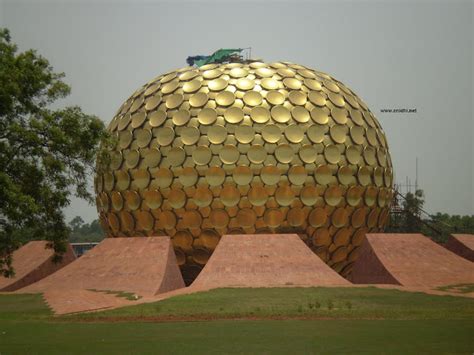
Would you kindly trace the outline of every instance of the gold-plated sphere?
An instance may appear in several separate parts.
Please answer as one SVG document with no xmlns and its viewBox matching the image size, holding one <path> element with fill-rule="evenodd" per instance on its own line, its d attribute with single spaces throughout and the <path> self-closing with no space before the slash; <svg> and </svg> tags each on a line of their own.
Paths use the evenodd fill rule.
<svg viewBox="0 0 474 355">
<path fill-rule="evenodd" d="M 349 273 L 365 233 L 379 231 L 386 225 L 392 194 L 392 166 L 384 133 L 375 117 L 359 97 L 343 84 L 327 74 L 299 65 L 286 62 L 271 63 L 253 62 L 249 63 L 210 64 L 199 68 L 187 67 L 159 76 L 141 87 L 121 107 L 107 128 L 118 140 L 117 146 L 111 149 L 110 163 L 99 167 L 95 182 L 100 221 L 108 236 L 137 236 L 170 235 L 184 276 L 189 283 L 206 263 L 219 241 L 221 235 L 232 233 L 257 233 L 296 232 L 318 256 L 343 275 Z"/>
</svg>

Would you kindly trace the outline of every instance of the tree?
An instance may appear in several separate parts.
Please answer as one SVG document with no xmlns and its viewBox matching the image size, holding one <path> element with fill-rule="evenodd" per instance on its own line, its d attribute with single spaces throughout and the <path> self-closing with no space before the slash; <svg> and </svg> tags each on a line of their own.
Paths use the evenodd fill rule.
<svg viewBox="0 0 474 355">
<path fill-rule="evenodd" d="M 404 224 L 405 224 L 404 229 L 408 233 L 420 232 L 422 226 L 421 217 L 421 210 L 424 204 L 424 197 L 423 190 L 417 189 L 414 194 L 410 192 L 408 192 L 405 197 L 405 201 L 403 202 Z"/>
<path fill-rule="evenodd" d="M 77 106 L 52 109 L 51 104 L 70 94 L 70 87 L 62 81 L 65 73 L 55 73 L 47 60 L 34 50 L 18 53 L 17 46 L 12 43 L 8 29 L 0 29 L 0 273 L 9 276 L 13 275 L 11 254 L 18 247 L 20 240 L 40 239 L 49 240 L 58 260 L 64 251 L 70 231 L 64 220 L 63 209 L 68 206 L 73 195 L 92 202 L 92 195 L 89 188 L 97 150 L 102 139 L 108 139 L 103 122 L 95 116 L 86 114 Z"/>
</svg>

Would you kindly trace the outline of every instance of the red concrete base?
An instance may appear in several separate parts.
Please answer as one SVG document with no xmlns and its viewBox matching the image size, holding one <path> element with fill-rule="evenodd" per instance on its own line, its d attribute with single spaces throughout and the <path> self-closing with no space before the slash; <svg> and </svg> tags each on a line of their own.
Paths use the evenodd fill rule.
<svg viewBox="0 0 474 355">
<path fill-rule="evenodd" d="M 462 257 L 474 263 L 474 235 L 470 234 L 452 234 L 449 239 L 445 246 L 449 250 Z"/>
<path fill-rule="evenodd" d="M 225 287 L 271 287 L 294 286 L 340 286 L 349 285 L 349 282 L 340 276 L 311 251 L 296 234 L 268 234 L 266 235 L 226 235 L 222 237 L 214 252 L 204 268 L 192 285 L 193 289 L 205 289 Z"/>
<path fill-rule="evenodd" d="M 366 239 L 362 245 L 358 258 L 354 264 L 349 280 L 359 284 L 396 284 L 413 287 L 433 287 L 466 283 L 474 283 L 474 265 L 468 261 L 452 253 L 421 234 L 367 234 Z"/>
<path fill-rule="evenodd" d="M 51 248 L 47 248 L 48 241 L 31 241 L 20 248 L 13 253 L 13 267 L 15 271 L 15 276 L 11 278 L 7 278 L 0 276 L 0 291 L 14 291 L 38 281 L 52 274 L 75 260 L 75 256 L 71 246 L 67 243 L 67 249 L 60 262 L 56 263 L 52 261 L 55 251 Z"/>
<path fill-rule="evenodd" d="M 126 303 L 124 299 L 113 294 L 107 294 L 103 291 L 127 292 L 135 294 L 141 297 L 149 297 L 179 288 L 184 287 L 184 284 L 169 237 L 136 237 L 134 238 L 107 238 L 83 256 L 56 273 L 36 283 L 24 288 L 19 292 L 26 293 L 42 292 L 50 306 L 55 310 L 62 310 L 61 313 L 65 313 L 104 308 L 119 303 Z M 88 305 L 86 309 L 81 309 L 80 304 Z"/>
</svg>

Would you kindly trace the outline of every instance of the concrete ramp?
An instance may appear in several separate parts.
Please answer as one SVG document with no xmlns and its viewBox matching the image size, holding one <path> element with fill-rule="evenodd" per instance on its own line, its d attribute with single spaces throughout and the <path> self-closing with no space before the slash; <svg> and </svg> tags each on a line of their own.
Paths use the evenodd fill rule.
<svg viewBox="0 0 474 355">
<path fill-rule="evenodd" d="M 52 275 L 40 281 L 21 290 L 23 292 L 44 292 L 49 290 L 58 291 L 85 290 L 125 292 L 132 293 L 142 296 L 149 296 L 183 287 L 184 285 L 169 237 L 136 237 L 132 238 L 107 238 L 76 261 Z"/>
<path fill-rule="evenodd" d="M 48 241 L 31 241 L 21 247 L 13 253 L 13 267 L 15 271 L 15 276 L 11 278 L 0 276 L 0 291 L 14 291 L 38 281 L 52 274 L 67 265 L 75 259 L 74 253 L 68 242 L 67 248 L 60 262 L 56 263 L 52 261 L 55 251 L 51 248 L 47 248 Z"/>
<path fill-rule="evenodd" d="M 449 250 L 458 255 L 474 263 L 474 235 L 470 234 L 452 234 L 449 239 L 445 246 Z"/>
<path fill-rule="evenodd" d="M 433 287 L 466 283 L 474 283 L 474 264 L 454 254 L 421 234 L 390 234 L 367 234 L 360 251 L 358 258 L 355 262 L 349 280 L 355 283 L 370 284 L 397 284 L 412 287 Z"/>
<path fill-rule="evenodd" d="M 328 266 L 306 246 L 302 240 L 295 234 L 267 234 L 265 235 L 226 235 L 222 237 L 214 252 L 204 268 L 190 287 L 205 289 L 227 287 L 274 287 L 297 286 L 342 286 L 351 284 L 343 278 Z"/>
</svg>

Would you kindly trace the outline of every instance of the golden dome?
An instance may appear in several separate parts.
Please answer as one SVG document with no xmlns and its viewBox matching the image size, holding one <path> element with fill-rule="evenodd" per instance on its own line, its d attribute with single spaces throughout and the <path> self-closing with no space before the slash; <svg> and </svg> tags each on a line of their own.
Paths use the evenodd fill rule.
<svg viewBox="0 0 474 355">
<path fill-rule="evenodd" d="M 298 233 L 311 249 L 333 268 L 344 275 L 349 272 L 365 233 L 380 231 L 386 225 L 392 193 L 392 166 L 384 133 L 375 117 L 359 97 L 343 84 L 327 74 L 299 65 L 286 62 L 271 63 L 252 62 L 248 63 L 209 64 L 199 68 L 187 67 L 159 76 L 142 86 L 121 106 L 108 128 L 118 142 L 111 150 L 111 159 L 107 166 L 99 166 L 95 182 L 100 219 L 107 236 L 135 236 L 170 235 L 184 276 L 188 283 L 194 278 L 206 262 L 218 243 L 221 235 L 232 233 Z"/>
</svg>

